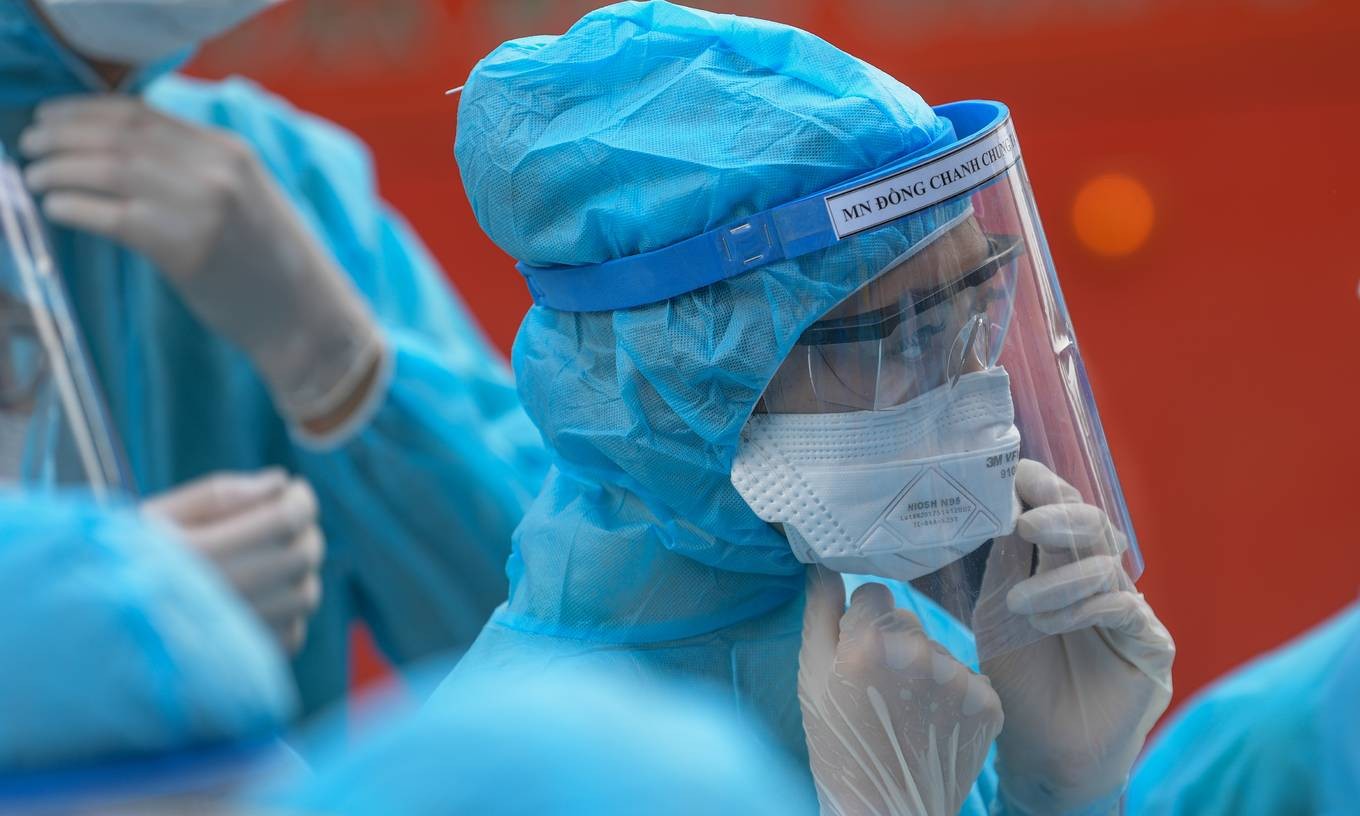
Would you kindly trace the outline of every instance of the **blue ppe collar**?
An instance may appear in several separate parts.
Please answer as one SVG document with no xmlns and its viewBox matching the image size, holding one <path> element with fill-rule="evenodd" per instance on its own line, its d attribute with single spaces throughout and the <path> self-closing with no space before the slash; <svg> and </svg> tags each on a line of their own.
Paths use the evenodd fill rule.
<svg viewBox="0 0 1360 816">
<path fill-rule="evenodd" d="M 936 114 L 952 122 L 956 137 L 942 136 L 927 146 L 888 165 L 815 193 L 752 215 L 738 223 L 715 229 L 657 250 L 590 265 L 574 266 L 536 266 L 521 262 L 517 264 L 537 305 L 568 312 L 614 311 L 659 302 L 770 264 L 820 251 L 857 234 L 883 226 L 971 192 L 1005 172 L 1019 160 L 1020 153 L 1005 104 L 974 99 L 933 107 Z"/>
<path fill-rule="evenodd" d="M 184 750 L 73 767 L 31 771 L 0 770 L 0 813 L 10 809 L 67 807 L 74 808 L 77 804 L 139 797 L 143 798 L 176 796 L 220 788 L 224 781 L 235 780 L 274 757 L 281 744 L 277 736 L 221 743 Z"/>
</svg>

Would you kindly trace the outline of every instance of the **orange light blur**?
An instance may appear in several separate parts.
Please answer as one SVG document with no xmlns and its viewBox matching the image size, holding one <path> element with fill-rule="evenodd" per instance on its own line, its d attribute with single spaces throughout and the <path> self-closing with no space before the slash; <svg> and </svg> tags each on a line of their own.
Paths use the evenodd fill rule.
<svg viewBox="0 0 1360 816">
<path fill-rule="evenodd" d="M 1085 247 L 1096 254 L 1109 257 L 1120 257 L 1134 253 L 1146 243 L 1154 226 L 1156 214 L 1153 199 L 1143 184 L 1133 177 L 1119 173 L 1105 173 L 1086 182 L 1077 193 L 1072 210 L 1073 225 L 1078 238 Z"/>
</svg>

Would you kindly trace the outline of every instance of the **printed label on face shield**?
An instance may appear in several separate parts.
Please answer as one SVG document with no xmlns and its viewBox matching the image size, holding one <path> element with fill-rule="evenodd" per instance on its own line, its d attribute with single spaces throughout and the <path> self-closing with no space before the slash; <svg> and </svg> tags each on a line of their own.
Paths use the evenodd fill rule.
<svg viewBox="0 0 1360 816">
<path fill-rule="evenodd" d="M 1004 173 L 1019 159 L 1020 153 L 1011 122 L 1008 118 L 1004 123 L 982 138 L 927 163 L 828 197 L 824 200 L 839 240 L 926 209 L 977 187 Z"/>
</svg>

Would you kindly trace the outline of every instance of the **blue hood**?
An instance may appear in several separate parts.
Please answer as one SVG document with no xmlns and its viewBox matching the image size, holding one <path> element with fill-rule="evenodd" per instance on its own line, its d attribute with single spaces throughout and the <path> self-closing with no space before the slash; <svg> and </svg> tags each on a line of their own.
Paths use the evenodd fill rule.
<svg viewBox="0 0 1360 816">
<path fill-rule="evenodd" d="M 497 621 L 514 628 L 570 637 L 634 643 L 695 635 L 749 619 L 797 597 L 802 572 L 783 536 L 759 519 L 732 487 L 729 474 L 741 430 L 766 385 L 803 330 L 954 214 L 940 208 L 799 259 L 779 262 L 658 304 L 614 312 L 568 313 L 537 306 L 526 315 L 512 357 L 522 400 L 553 452 L 558 471 L 518 531 L 510 605 Z M 535 264 L 589 264 L 661 247 L 867 172 L 952 134 L 952 127 L 905 84 L 807 32 L 772 22 L 704 12 L 664 2 L 616 4 L 590 13 L 563 35 L 525 38 L 504 44 L 476 66 L 461 95 L 456 152 L 466 190 L 480 224 L 496 243 L 517 259 Z"/>
</svg>

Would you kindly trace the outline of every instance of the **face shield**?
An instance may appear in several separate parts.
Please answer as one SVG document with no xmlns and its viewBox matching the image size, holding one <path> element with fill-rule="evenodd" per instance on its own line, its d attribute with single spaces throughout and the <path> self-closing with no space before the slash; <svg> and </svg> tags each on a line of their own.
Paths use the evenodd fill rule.
<svg viewBox="0 0 1360 816">
<path fill-rule="evenodd" d="M 804 325 L 743 428 L 730 474 L 732 484 L 756 515 L 783 531 L 797 560 L 843 572 L 907 581 L 975 631 L 983 660 L 1035 641 L 1045 635 L 1005 610 L 1007 588 L 1036 571 L 1098 555 L 1119 559 L 1127 575 L 1137 578 L 1142 563 L 1048 250 L 1008 112 L 1000 103 L 974 101 L 935 107 L 954 132 L 886 167 L 666 248 L 590 267 L 544 268 L 519 264 L 537 303 L 571 311 L 624 308 L 669 297 L 793 258 L 805 272 L 809 290 L 832 283 L 848 294 Z M 1073 517 L 1101 519 L 1099 531 L 1045 530 L 1041 549 L 1017 530 L 1020 515 L 1034 506 L 1058 502 L 1094 506 Z"/>
<path fill-rule="evenodd" d="M 1015 583 L 1017 562 L 1026 578 L 1042 557 L 1068 562 L 1092 556 L 1089 535 L 1046 541 L 1043 553 L 1017 533 L 1017 518 L 1041 499 L 1023 499 L 1017 475 L 1036 462 L 1077 490 L 1060 500 L 1092 505 L 1104 512 L 1103 555 L 1118 556 L 1134 578 L 1142 565 L 1011 125 L 1003 119 L 988 123 L 954 150 L 826 197 L 834 224 L 846 240 L 873 240 L 874 231 L 900 230 L 914 218 L 935 226 L 903 254 L 880 267 L 864 266 L 864 284 L 805 330 L 782 363 L 745 428 L 732 473 L 733 484 L 761 518 L 782 527 L 798 559 L 846 572 L 907 581 L 962 621 L 983 629 L 979 616 L 1004 604 L 1004 591 Z M 1044 634 L 1008 616 L 1005 630 L 978 636 L 983 660 L 1038 640 Z"/>
<path fill-rule="evenodd" d="M 60 280 L 55 271 L 42 228 L 17 169 L 0 158 L 0 486 L 33 490 L 72 487 L 89 489 L 98 499 L 131 491 L 131 484 L 94 380 Z"/>
</svg>

